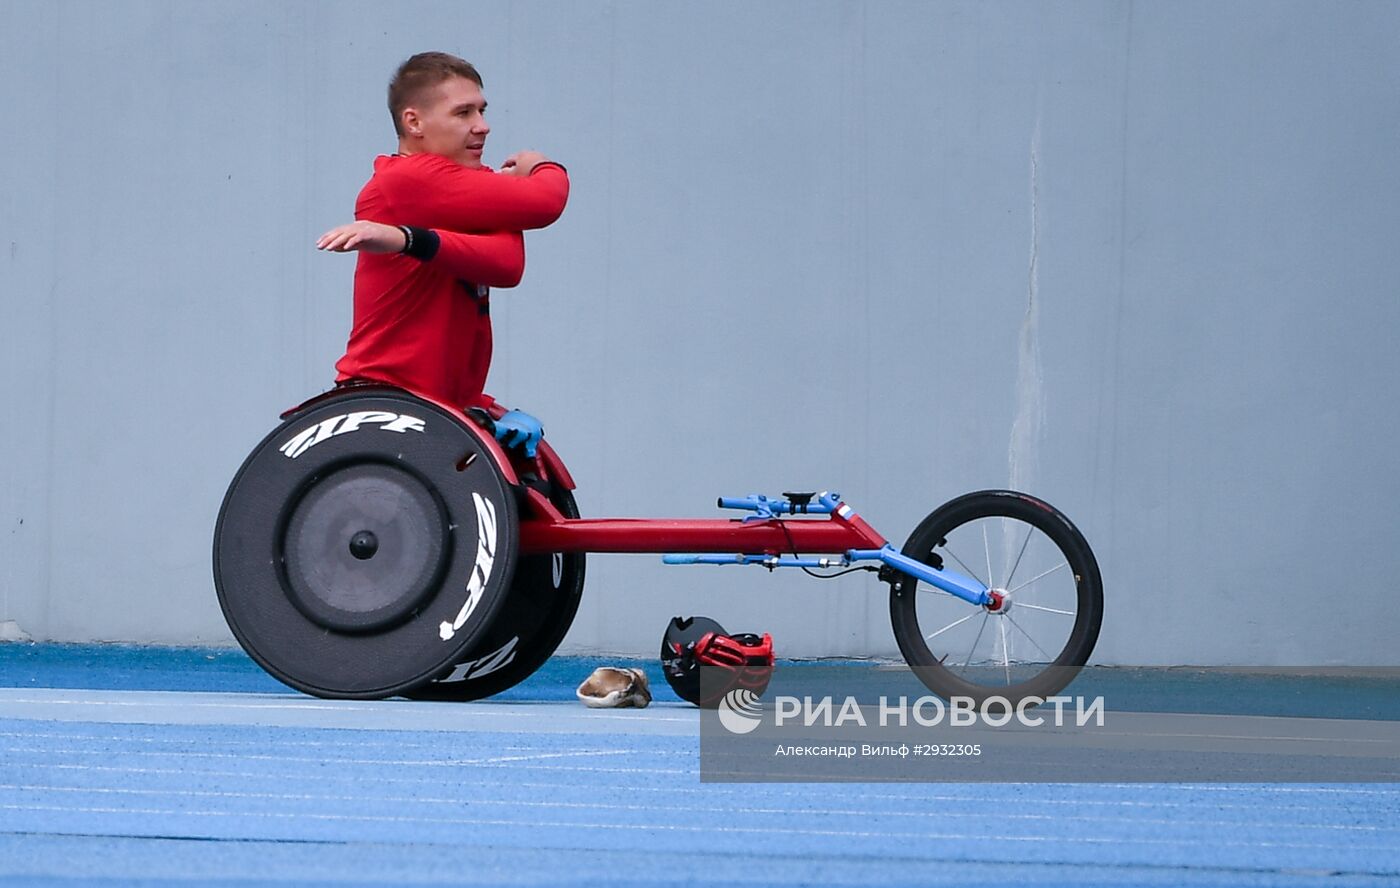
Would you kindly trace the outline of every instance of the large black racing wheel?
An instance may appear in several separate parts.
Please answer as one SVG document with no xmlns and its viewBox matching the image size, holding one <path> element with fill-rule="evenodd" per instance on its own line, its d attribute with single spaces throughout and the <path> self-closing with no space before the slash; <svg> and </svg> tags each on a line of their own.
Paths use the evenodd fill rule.
<svg viewBox="0 0 1400 888">
<path fill-rule="evenodd" d="M 466 701 L 489 697 L 516 685 L 537 671 L 555 653 L 571 626 L 580 604 L 585 576 L 585 555 L 581 553 L 555 553 L 518 557 L 510 593 L 488 632 L 464 661 L 456 665 L 442 678 L 409 691 L 406 695 L 418 699 Z M 581 517 L 574 498 L 566 487 L 556 484 L 550 490 L 549 499 L 568 519 Z"/>
<path fill-rule="evenodd" d="M 511 587 L 518 540 L 516 499 L 476 429 L 452 414 L 396 388 L 369 386 L 353 388 L 308 402 L 259 444 L 236 474 L 221 508 L 214 538 L 214 574 L 221 607 L 238 642 L 266 671 L 292 687 L 316 696 L 359 699 L 393 696 L 429 681 L 463 660 L 488 632 Z"/>
<path fill-rule="evenodd" d="M 894 635 L 908 664 L 928 688 L 944 698 L 968 697 L 980 704 L 999 696 L 1014 705 L 1027 697 L 1047 698 L 1064 689 L 1083 667 L 1097 642 L 1103 611 L 1102 581 L 1096 560 L 1084 537 L 1063 514 L 1036 498 L 1012 491 L 994 490 L 966 494 L 933 511 L 912 533 L 901 552 L 925 563 L 975 578 L 1000 596 L 997 606 L 976 606 L 905 575 L 892 583 L 890 606 Z"/>
</svg>

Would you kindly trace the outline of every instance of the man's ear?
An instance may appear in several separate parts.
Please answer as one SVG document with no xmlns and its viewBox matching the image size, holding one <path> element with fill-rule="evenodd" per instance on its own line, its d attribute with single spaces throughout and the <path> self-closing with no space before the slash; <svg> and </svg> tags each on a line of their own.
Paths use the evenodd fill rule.
<svg viewBox="0 0 1400 888">
<path fill-rule="evenodd" d="M 405 135 L 410 136 L 422 136 L 422 128 L 421 119 L 416 109 L 412 107 L 408 107 L 403 110 L 401 114 L 402 129 Z"/>
</svg>

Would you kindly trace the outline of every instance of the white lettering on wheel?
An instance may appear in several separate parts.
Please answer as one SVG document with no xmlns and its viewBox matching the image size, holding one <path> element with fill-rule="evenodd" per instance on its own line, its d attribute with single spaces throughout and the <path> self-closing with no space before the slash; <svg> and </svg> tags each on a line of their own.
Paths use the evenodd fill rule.
<svg viewBox="0 0 1400 888">
<path fill-rule="evenodd" d="M 471 660 L 458 664 L 450 674 L 439 681 L 438 684 L 451 683 L 480 678 L 492 673 L 510 664 L 514 659 L 520 636 L 514 636 L 498 650 L 479 659 Z"/>
<path fill-rule="evenodd" d="M 478 531 L 478 547 L 475 564 L 467 588 L 467 599 L 453 622 L 443 621 L 440 625 L 440 636 L 443 641 L 448 641 L 460 630 L 479 603 L 493 568 L 497 541 L 497 529 L 494 505 L 474 491 L 472 495 L 476 507 Z"/>
<path fill-rule="evenodd" d="M 410 431 L 425 432 L 425 422 L 416 416 L 382 411 L 361 411 L 328 418 L 298 433 L 278 448 L 289 458 L 295 459 L 312 447 L 332 437 L 359 430 L 365 424 L 378 424 L 383 430 L 399 433 Z"/>
</svg>

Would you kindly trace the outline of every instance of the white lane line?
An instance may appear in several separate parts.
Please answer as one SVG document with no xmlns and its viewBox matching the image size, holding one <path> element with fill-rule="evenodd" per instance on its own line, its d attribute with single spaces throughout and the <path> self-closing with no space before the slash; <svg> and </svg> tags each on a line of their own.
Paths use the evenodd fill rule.
<svg viewBox="0 0 1400 888">
<path fill-rule="evenodd" d="M 85 707 L 196 709 L 353 713 L 390 713 L 397 709 L 401 715 L 423 715 L 428 713 L 450 716 L 449 720 L 515 718 L 530 720 L 545 719 L 557 721 L 563 711 L 580 720 L 618 720 L 676 723 L 698 723 L 697 714 L 669 716 L 660 713 L 614 712 L 595 710 L 579 712 L 560 701 L 558 706 L 547 704 L 509 704 L 483 705 L 478 708 L 430 709 L 420 708 L 431 704 L 408 704 L 380 702 L 376 705 L 357 705 L 345 702 L 319 703 L 303 700 L 295 700 L 284 703 L 248 703 L 217 701 L 146 699 L 141 700 L 38 698 L 10 697 L 0 695 L 0 718 L 20 718 L 2 710 L 8 704 Z M 122 693 L 161 693 L 157 692 L 117 692 Z"/>
<path fill-rule="evenodd" d="M 0 790 L 27 792 L 80 793 L 100 795 L 217 798 L 288 801 L 444 805 L 468 808 L 488 806 L 615 810 L 665 813 L 674 811 L 674 805 L 596 802 L 534 801 L 517 799 L 406 797 L 382 796 L 366 793 L 354 795 L 241 792 L 227 791 L 77 787 L 45 785 L 0 784 Z M 720 813 L 791 816 L 811 815 L 830 816 L 960 819 L 970 817 L 989 817 L 995 820 L 1064 821 L 1119 824 L 1132 826 L 1149 825 L 1180 826 L 1178 818 L 1125 818 L 1120 815 L 1109 816 L 1009 813 L 1000 809 L 980 813 L 834 808 L 814 808 L 805 806 L 800 809 L 728 805 L 714 806 L 687 804 L 687 810 Z M 1192 818 L 1189 826 L 1205 828 L 1276 828 L 1294 830 L 1324 830 L 1373 833 L 1400 833 L 1400 826 L 1381 826 L 1241 820 L 1200 820 Z M 259 812 L 244 812 L 257 817 Z"/>
<path fill-rule="evenodd" d="M 64 751 L 64 755 L 76 757 L 97 757 L 108 759 L 117 756 L 144 758 L 237 760 L 283 762 L 291 764 L 342 765 L 449 768 L 511 764 L 529 768 L 531 760 L 568 757 L 609 756 L 630 755 L 643 758 L 656 755 L 661 751 L 610 748 L 604 749 L 591 749 L 520 756 L 490 756 L 477 758 L 397 759 L 336 758 L 321 756 L 311 757 L 265 754 L 203 752 L 175 750 L 150 750 L 70 749 Z M 583 770 L 617 771 L 623 773 L 697 774 L 697 769 L 583 768 Z M 44 747 L 29 747 L 10 746 L 0 748 L 0 752 L 54 755 L 54 750 Z M 547 769 L 551 766 L 536 766 Z"/>
<path fill-rule="evenodd" d="M 188 709 L 193 708 L 207 708 L 262 711 L 271 710 L 306 711 L 359 712 L 384 711 L 380 708 L 347 704 L 321 704 L 305 701 L 280 704 L 265 703 L 206 702 L 191 700 L 181 700 L 173 701 L 157 699 L 130 700 L 66 699 L 61 697 L 35 698 L 0 697 L 0 705 L 14 704 L 95 707 L 164 708 Z"/>
<path fill-rule="evenodd" d="M 1395 788 L 1366 788 L 1330 785 L 1294 785 L 1270 783 L 1266 784 L 1214 784 L 1192 783 L 1150 784 L 1117 782 L 1119 783 L 1098 783 L 1093 785 L 1112 788 L 1141 788 L 1145 786 L 1164 787 L 1189 791 L 1237 792 L 1243 789 L 1252 792 L 1304 793 L 1358 795 L 1400 795 L 1400 784 L 1389 784 Z"/>
<path fill-rule="evenodd" d="M 423 764 L 433 765 L 489 768 L 495 774 L 502 768 L 511 767 L 533 770 L 614 774 L 621 776 L 648 774 L 699 777 L 699 769 L 659 768 L 613 768 L 590 766 L 549 765 L 511 762 L 496 762 L 488 759 L 445 762 L 428 762 Z M 441 778 L 425 778 L 414 780 L 370 774 L 352 776 L 356 782 L 441 782 Z M 65 768 L 73 770 L 110 770 L 110 766 L 61 763 L 34 763 L 21 766 L 27 768 Z M 212 771 L 184 768 L 170 770 L 132 768 L 130 772 L 139 773 L 229 774 L 234 772 Z M 237 761 L 264 758 L 274 761 L 289 761 L 278 757 L 230 756 L 213 757 Z M 265 779 L 273 775 L 280 779 L 298 779 L 305 775 L 293 774 L 270 775 L 267 771 L 254 774 Z M 344 760 L 314 759 L 315 763 L 325 765 L 347 764 Z M 370 760 L 369 765 L 394 764 Z M 451 775 L 460 781 L 464 774 Z M 11 764 L 3 764 L 0 768 L 17 766 Z"/>
<path fill-rule="evenodd" d="M 1400 746 L 1400 740 L 1378 738 L 1290 736 L 1271 736 L 1178 732 L 1154 732 L 1142 733 L 1095 729 L 1091 736 L 1248 740 L 1303 742 L 1321 742 L 1334 745 L 1349 744 L 1364 744 Z M 168 738 L 102 735 L 33 731 L 0 731 L 0 738 L 53 739 L 88 742 L 101 741 L 176 745 L 208 742 L 206 738 Z M 298 745 L 335 748 L 414 747 L 435 745 L 430 743 L 364 742 L 308 739 L 298 739 Z M 336 732 L 347 728 L 331 725 L 303 726 L 246 724 L 235 726 L 243 729 L 272 731 L 305 730 Z M 459 734 L 460 730 L 444 730 L 422 727 L 395 728 L 389 727 L 356 728 L 358 730 L 411 734 Z M 267 740 L 230 738 L 216 741 L 227 746 L 267 746 Z M 175 723 L 145 727 L 220 728 L 226 725 L 199 723 Z M 587 718 L 627 718 L 636 721 L 640 717 L 610 713 L 596 713 Z M 650 719 L 650 721 L 677 722 L 684 719 Z M 483 729 L 482 733 L 502 733 Z M 522 717 L 534 718 L 534 713 Z"/>
<path fill-rule="evenodd" d="M 265 749 L 277 742 L 277 738 L 266 737 L 247 739 L 202 736 L 181 738 L 146 736 L 126 736 L 103 734 L 75 734 L 36 732 L 0 732 L 0 738 L 40 741 L 50 740 L 108 744 L 127 743 L 138 745 L 191 746 L 208 747 L 212 745 L 232 748 L 249 747 Z M 296 745 L 300 747 L 365 750 L 374 748 L 411 749 L 434 749 L 449 745 L 461 745 L 463 731 L 433 733 L 434 738 L 432 742 L 326 740 L 297 738 Z M 504 747 L 508 751 L 527 750 L 534 747 L 511 745 Z M 401 733 L 417 735 L 427 732 L 406 730 Z M 286 728 L 269 728 L 267 730 L 281 732 Z M 345 733 L 338 729 L 325 729 L 337 733 Z M 400 733 L 394 729 L 389 729 L 390 733 Z M 156 726 L 164 730 L 167 726 Z"/>
<path fill-rule="evenodd" d="M 138 768 L 134 767 L 43 763 L 25 766 L 26 770 L 53 770 L 148 775 L 177 775 L 207 777 L 227 777 L 236 779 L 293 781 L 298 780 L 320 783 L 336 780 L 352 782 L 358 786 L 375 784 L 430 785 L 442 786 L 442 777 L 421 777 L 341 775 L 329 777 L 306 774 L 270 774 L 266 772 L 258 772 L 179 768 Z M 591 784 L 512 781 L 513 786 L 591 790 L 605 790 L 614 789 L 629 792 L 644 792 L 736 794 L 748 791 L 721 786 L 706 789 L 698 787 L 653 787 L 630 784 L 599 787 Z M 482 780 L 493 787 L 499 784 L 499 770 L 491 770 L 491 776 Z M 454 786 L 471 786 L 470 782 L 462 778 L 472 775 L 456 775 Z M 631 770 L 619 770 L 614 772 L 629 776 L 635 773 L 650 773 Z M 808 797 L 807 793 L 783 792 L 774 794 Z"/>
<path fill-rule="evenodd" d="M 248 813 L 208 810 L 143 809 L 139 808 L 0 804 L 0 810 L 114 815 L 169 816 L 187 818 L 234 818 L 376 823 L 398 823 L 510 827 L 625 830 L 631 832 L 685 832 L 706 834 L 727 833 L 742 835 L 803 835 L 871 839 L 897 839 L 950 840 L 964 843 L 969 839 L 966 831 L 946 833 L 924 831 L 914 832 L 835 830 L 771 827 L 746 827 L 715 825 L 691 825 L 676 823 L 621 824 L 613 822 L 543 821 L 535 819 L 460 818 L 277 812 Z M 1200 837 L 1181 839 L 1126 838 L 1119 836 L 1086 837 L 1059 835 L 1018 835 L 997 834 L 996 842 L 1113 845 L 1119 847 L 1135 844 L 1199 848 Z M 1332 844 L 1281 842 L 1246 842 L 1211 838 L 1212 847 L 1225 847 L 1363 851 L 1395 851 L 1395 844 L 1373 845 L 1348 844 L 1343 850 Z"/>
<path fill-rule="evenodd" d="M 1249 735 L 1182 732 L 1162 732 L 1150 730 L 1141 732 L 1119 731 L 1095 728 L 1087 735 L 1092 737 L 1111 736 L 1150 739 L 1172 738 L 1241 740 L 1262 741 L 1320 742 L 1332 745 L 1353 744 L 1373 744 L 1393 746 L 1400 746 L 1400 741 L 1395 739 L 1343 737 L 1281 736 Z"/>
<path fill-rule="evenodd" d="M 1022 794 L 1008 795 L 925 793 L 910 793 L 905 783 L 902 792 L 851 792 L 848 784 L 823 784 L 809 791 L 777 788 L 784 784 L 772 784 L 764 787 L 763 795 L 804 799 L 822 798 L 838 792 L 843 799 L 873 799 L 883 801 L 978 803 L 997 806 L 1016 805 L 1078 806 L 1122 808 L 1178 808 L 1199 809 L 1201 801 L 1140 801 L 1117 799 L 1034 798 Z M 237 771 L 200 768 L 166 768 L 37 762 L 17 766 L 0 764 L 0 772 L 17 769 L 23 772 L 45 770 L 133 775 L 216 777 L 250 780 L 302 781 L 324 784 L 335 779 L 360 786 L 377 784 L 402 785 L 441 785 L 441 777 L 416 777 L 385 775 L 348 775 L 329 777 L 300 773 L 274 774 L 264 771 Z M 649 786 L 630 783 L 604 785 L 548 781 L 512 781 L 513 786 L 551 790 L 612 791 L 752 797 L 752 787 L 715 784 L 700 786 Z M 1284 804 L 1262 797 L 1255 803 L 1209 802 L 1212 808 L 1254 810 L 1266 805 L 1270 811 L 1336 812 L 1336 807 L 1307 804 Z M 1087 787 L 1110 786 L 1154 793 L 1178 789 L 1178 785 L 1144 784 L 1006 784 L 1025 790 L 1049 789 L 1056 792 Z M 1244 788 L 1209 787 L 1258 797 L 1280 788 L 1272 785 L 1248 785 Z M 1354 792 L 1400 798 L 1400 788 L 1393 790 L 1358 790 Z M 458 774 L 454 785 L 472 787 L 472 774 Z M 499 782 L 494 769 L 479 779 L 493 788 Z"/>
<path fill-rule="evenodd" d="M 262 754 L 203 752 L 172 750 L 67 750 L 66 755 L 111 757 L 116 756 L 209 759 L 228 759 L 284 762 L 298 764 L 435 767 L 454 767 L 492 764 L 564 757 L 642 755 L 639 751 L 610 748 L 554 753 L 542 753 L 531 756 L 494 756 L 472 759 L 449 758 L 429 759 L 354 759 L 323 757 L 302 757 Z M 0 751 L 31 753 L 53 753 L 42 747 L 19 747 L 9 746 Z"/>
<path fill-rule="evenodd" d="M 549 753 L 534 753 L 515 755 L 504 755 L 469 761 L 466 763 L 475 764 L 490 764 L 524 762 L 552 759 L 578 757 L 603 756 L 622 756 L 626 755 L 639 756 L 645 754 L 640 751 L 627 749 L 611 749 L 607 750 L 592 750 Z"/>
<path fill-rule="evenodd" d="M 226 747 L 228 756 L 249 757 L 235 750 L 242 748 L 266 750 L 278 742 L 274 737 L 248 740 L 200 737 L 180 738 L 68 734 L 29 732 L 0 732 L 0 737 L 34 741 L 66 741 L 91 744 L 104 744 L 103 754 L 107 756 L 122 754 L 145 754 L 145 750 L 136 749 L 124 750 L 110 748 L 114 744 L 125 743 L 141 746 L 198 747 L 207 750 L 210 746 Z M 385 741 L 367 742 L 312 740 L 297 738 L 296 747 L 303 748 L 349 749 L 361 752 L 373 749 L 392 749 L 401 753 L 407 751 L 430 751 L 463 746 L 463 731 L 435 735 L 434 742 L 410 743 Z M 538 747 L 516 745 L 504 746 L 507 752 L 527 752 Z M 34 747 L 9 747 L 1 751 L 36 751 Z M 634 754 L 645 755 L 659 750 L 631 750 Z M 73 752 L 89 754 L 79 748 Z M 43 752 L 50 753 L 54 751 L 44 747 Z M 539 736 L 557 737 L 556 733 Z M 182 754 L 177 751 L 159 754 Z"/>
<path fill-rule="evenodd" d="M 599 749 L 530 756 L 494 756 L 479 758 L 454 758 L 418 759 L 307 757 L 269 754 L 202 752 L 179 750 L 96 750 L 68 749 L 58 753 L 46 747 L 6 746 L 0 752 L 38 754 L 49 756 L 60 754 L 67 757 L 98 757 L 109 759 L 118 756 L 146 758 L 200 759 L 262 761 L 300 765 L 306 764 L 347 766 L 452 768 L 473 767 L 493 767 L 511 763 L 532 770 L 560 770 L 628 774 L 652 774 L 699 775 L 699 769 L 629 767 L 625 768 L 552 766 L 530 763 L 536 759 L 563 757 L 613 756 L 621 754 L 616 749 Z M 646 750 L 625 753 L 643 759 L 665 756 L 668 750 Z M 1155 786 L 1158 784 L 1053 784 L 1131 787 Z M 1271 784 L 1259 784 L 1264 792 L 1284 790 Z M 1385 791 L 1355 790 L 1355 794 L 1378 794 Z M 762 778 L 765 774 L 756 772 L 747 776 Z"/>
</svg>

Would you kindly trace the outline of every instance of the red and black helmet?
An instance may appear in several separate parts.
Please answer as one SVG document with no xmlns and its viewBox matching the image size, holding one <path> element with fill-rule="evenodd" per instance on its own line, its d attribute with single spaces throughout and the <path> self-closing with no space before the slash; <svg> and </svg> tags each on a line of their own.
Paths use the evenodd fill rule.
<svg viewBox="0 0 1400 888">
<path fill-rule="evenodd" d="M 661 662 L 666 680 L 679 697 L 703 708 L 714 708 L 729 691 L 742 687 L 760 696 L 768 686 L 774 667 L 771 636 L 766 633 L 761 636 L 751 633 L 730 635 L 714 620 L 705 617 L 675 618 L 670 621 L 661 645 Z"/>
</svg>

